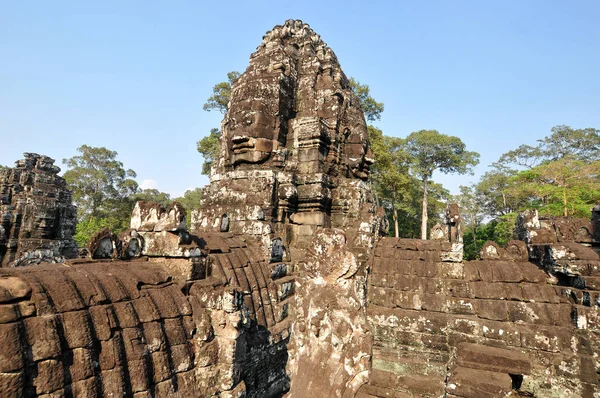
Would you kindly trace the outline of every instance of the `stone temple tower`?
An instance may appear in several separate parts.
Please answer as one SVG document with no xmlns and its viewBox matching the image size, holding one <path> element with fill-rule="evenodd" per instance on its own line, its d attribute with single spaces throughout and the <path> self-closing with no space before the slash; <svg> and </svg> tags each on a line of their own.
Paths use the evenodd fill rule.
<svg viewBox="0 0 600 398">
<path fill-rule="evenodd" d="M 341 228 L 347 235 L 349 247 L 361 258 L 370 246 L 378 226 L 372 192 L 367 182 L 370 166 L 373 162 L 368 140 L 366 124 L 358 97 L 354 94 L 335 54 L 309 26 L 301 21 L 288 20 L 283 26 L 277 26 L 266 34 L 256 52 L 251 55 L 248 68 L 233 85 L 228 111 L 222 123 L 221 153 L 212 170 L 210 184 L 205 190 L 202 210 L 192 215 L 192 232 L 224 231 L 254 236 L 267 252 L 277 241 L 296 252 L 305 249 L 319 227 Z"/>
</svg>

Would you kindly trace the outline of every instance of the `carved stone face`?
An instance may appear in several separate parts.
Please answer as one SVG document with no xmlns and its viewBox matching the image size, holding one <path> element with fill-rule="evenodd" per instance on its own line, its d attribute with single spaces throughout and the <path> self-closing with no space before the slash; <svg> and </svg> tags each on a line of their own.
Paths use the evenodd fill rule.
<svg viewBox="0 0 600 398">
<path fill-rule="evenodd" d="M 368 144 L 368 131 L 360 109 L 355 107 L 350 106 L 347 110 L 346 115 L 346 121 L 349 125 L 345 131 L 346 139 L 344 145 L 344 159 L 348 167 L 349 177 L 358 178 L 364 180 L 368 178 L 370 166 L 374 163 L 373 155 Z"/>
<path fill-rule="evenodd" d="M 242 122 L 237 124 L 232 130 L 228 130 L 227 136 L 229 144 L 231 163 L 235 165 L 242 163 L 261 163 L 269 157 L 274 148 L 278 146 L 274 137 L 274 128 L 268 117 L 260 112 L 249 112 L 243 116 Z"/>
<path fill-rule="evenodd" d="M 227 121 L 224 126 L 224 138 L 227 143 L 230 165 L 237 165 L 243 163 L 262 163 L 268 159 L 273 151 L 282 147 L 285 143 L 281 142 L 280 131 L 280 119 L 276 114 L 277 105 L 270 102 L 278 99 L 256 99 L 250 102 L 246 101 L 237 101 L 232 103 Z M 252 87 L 247 88 L 253 92 Z"/>
</svg>

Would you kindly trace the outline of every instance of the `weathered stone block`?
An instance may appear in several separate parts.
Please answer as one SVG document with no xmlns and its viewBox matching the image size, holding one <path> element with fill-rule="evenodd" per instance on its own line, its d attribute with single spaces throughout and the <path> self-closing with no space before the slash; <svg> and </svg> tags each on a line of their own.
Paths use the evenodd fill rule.
<svg viewBox="0 0 600 398">
<path fill-rule="evenodd" d="M 61 352 L 60 338 L 56 326 L 56 316 L 45 316 L 41 317 L 35 317 L 24 320 L 27 341 L 31 348 L 32 358 L 34 361 L 38 361 L 57 357 Z"/>
<path fill-rule="evenodd" d="M 512 390 L 512 378 L 507 374 L 464 368 L 459 366 L 453 369 L 446 388 L 446 392 L 462 397 L 475 397 L 488 398 L 504 396 Z"/>
<path fill-rule="evenodd" d="M 77 348 L 85 347 L 92 344 L 92 336 L 91 331 L 90 318 L 87 311 L 76 311 L 72 312 L 68 312 L 61 314 L 62 324 L 64 332 L 64 337 L 67 343 L 68 347 L 72 349 Z"/>
<path fill-rule="evenodd" d="M 6 324 L 0 325 L 0 347 L 3 347 L 0 350 L 0 371 L 5 373 L 17 371 L 23 368 L 24 364 L 23 355 L 24 348 L 21 343 L 21 327 L 16 323 Z"/>
<path fill-rule="evenodd" d="M 94 376 L 94 365 L 92 361 L 91 352 L 88 348 L 77 348 L 72 351 L 72 364 L 68 368 L 71 378 L 71 382 L 76 382 L 84 380 Z"/>
<path fill-rule="evenodd" d="M 24 392 L 24 376 L 23 372 L 13 372 L 9 373 L 0 373 L 0 390 L 4 396 L 14 398 L 21 398 L 25 397 Z"/>
<path fill-rule="evenodd" d="M 457 364 L 462 367 L 477 369 L 506 374 L 519 374 L 521 375 L 530 374 L 531 370 L 531 364 L 527 355 L 522 352 L 515 350 L 511 350 L 488 346 L 464 343 L 459 346 L 456 356 L 457 358 Z"/>
<path fill-rule="evenodd" d="M 33 380 L 33 384 L 36 390 L 36 394 L 50 393 L 62 388 L 65 386 L 65 382 L 62 362 L 54 359 L 51 359 L 43 361 L 37 363 L 37 377 Z"/>
</svg>

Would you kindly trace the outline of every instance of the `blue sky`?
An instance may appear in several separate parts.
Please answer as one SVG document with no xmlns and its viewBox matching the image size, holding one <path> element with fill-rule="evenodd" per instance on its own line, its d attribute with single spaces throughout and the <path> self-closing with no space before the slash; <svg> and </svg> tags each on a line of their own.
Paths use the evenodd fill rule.
<svg viewBox="0 0 600 398">
<path fill-rule="evenodd" d="M 600 30 L 598 1 L 332 1 L 225 1 L 221 2 L 181 1 L 0 1 L 0 164 L 11 165 L 26 152 L 39 152 L 60 160 L 74 155 L 81 144 L 106 147 L 119 153 L 118 159 L 137 172 L 139 182 L 179 196 L 188 188 L 206 185 L 208 179 L 200 174 L 202 159 L 196 150 L 196 142 L 221 122 L 222 114 L 201 110 L 215 83 L 225 80 L 228 70 L 243 71 L 265 32 L 291 18 L 306 21 L 336 53 L 346 74 L 370 86 L 373 97 L 386 104 L 382 120 L 376 123 L 386 134 L 403 137 L 419 129 L 432 129 L 461 138 L 469 148 L 482 154 L 475 176 L 433 176 L 456 194 L 459 185 L 474 182 L 502 153 L 548 135 L 552 126 L 566 124 L 577 128 L 600 127 Z"/>
</svg>

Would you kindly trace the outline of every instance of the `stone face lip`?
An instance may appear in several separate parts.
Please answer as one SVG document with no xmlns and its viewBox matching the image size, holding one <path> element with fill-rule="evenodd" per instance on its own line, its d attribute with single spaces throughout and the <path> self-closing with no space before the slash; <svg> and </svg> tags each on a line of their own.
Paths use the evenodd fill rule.
<svg viewBox="0 0 600 398">
<path fill-rule="evenodd" d="M 14 168 L 8 168 L 0 172 L 0 264 L 4 267 L 36 264 L 40 262 L 62 262 L 66 258 L 77 257 L 77 247 L 73 239 L 76 220 L 76 210 L 72 203 L 72 193 L 67 189 L 65 180 L 57 175 L 61 168 L 54 165 L 54 158 L 33 153 L 24 153 L 24 159 L 16 161 Z"/>
</svg>

